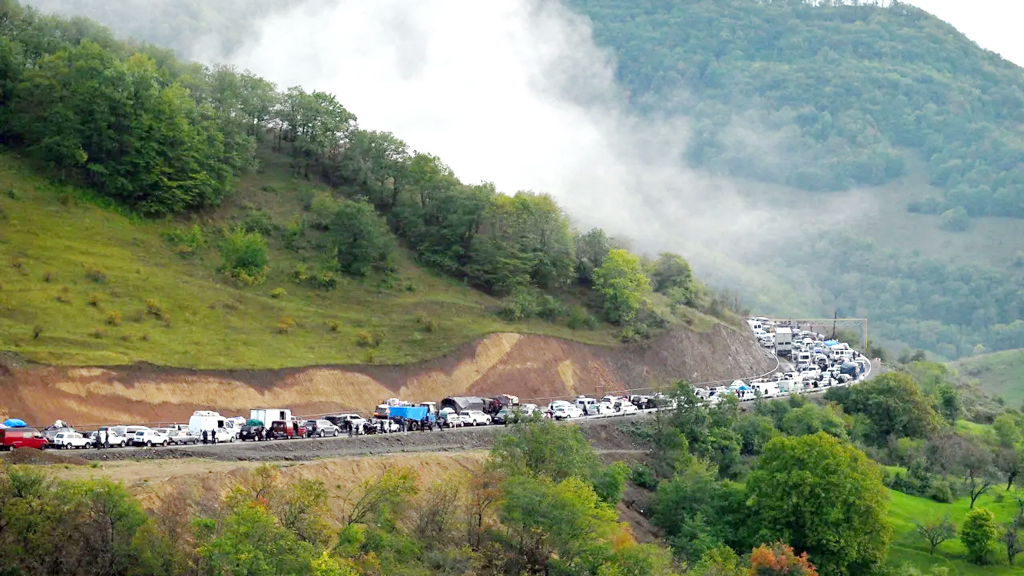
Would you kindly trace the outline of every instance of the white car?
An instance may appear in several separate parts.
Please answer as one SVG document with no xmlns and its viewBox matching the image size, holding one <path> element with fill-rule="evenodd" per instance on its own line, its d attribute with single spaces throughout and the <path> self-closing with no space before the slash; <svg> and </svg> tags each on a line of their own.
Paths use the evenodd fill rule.
<svg viewBox="0 0 1024 576">
<path fill-rule="evenodd" d="M 616 413 L 613 402 L 607 401 L 602 401 L 594 408 L 590 415 L 608 415 Z"/>
<path fill-rule="evenodd" d="M 144 446 L 151 447 L 155 445 L 166 446 L 169 442 L 168 436 L 152 429 L 151 429 L 137 431 L 132 439 L 132 445 L 137 446 Z"/>
<path fill-rule="evenodd" d="M 92 445 L 92 440 L 76 432 L 62 432 L 57 434 L 56 434 L 52 443 L 62 449 L 85 448 Z"/>
<path fill-rule="evenodd" d="M 461 427 L 467 425 L 465 418 L 461 415 L 452 411 L 444 412 L 441 413 L 441 420 L 444 426 L 450 428 Z"/>
<path fill-rule="evenodd" d="M 583 416 L 583 412 L 576 406 L 571 404 L 566 403 L 555 406 L 552 415 L 555 420 L 562 420 L 574 418 L 579 418 Z"/>
<path fill-rule="evenodd" d="M 627 400 L 622 400 L 617 402 L 614 406 L 615 410 L 620 413 L 624 415 L 636 414 L 638 412 L 638 408 L 633 404 Z"/>
<path fill-rule="evenodd" d="M 469 410 L 462 415 L 464 421 L 469 425 L 475 426 L 480 425 L 490 425 L 492 420 L 490 416 L 481 411 Z"/>
</svg>

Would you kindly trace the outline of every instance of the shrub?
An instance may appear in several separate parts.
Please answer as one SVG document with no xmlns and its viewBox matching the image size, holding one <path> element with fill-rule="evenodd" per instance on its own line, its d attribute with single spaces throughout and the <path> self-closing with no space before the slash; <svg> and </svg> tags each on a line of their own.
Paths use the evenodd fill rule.
<svg viewBox="0 0 1024 576">
<path fill-rule="evenodd" d="M 652 468 L 644 464 L 638 464 L 632 468 L 631 475 L 631 481 L 635 484 L 644 488 L 652 490 L 657 488 L 658 480 Z"/>
<path fill-rule="evenodd" d="M 72 301 L 69 289 L 65 286 L 60 293 L 56 296 L 56 300 L 61 303 L 66 304 L 70 304 Z"/>
<path fill-rule="evenodd" d="M 369 347 L 373 345 L 373 337 L 371 333 L 366 331 L 360 331 L 357 335 L 356 340 L 356 344 L 361 347 Z"/>
<path fill-rule="evenodd" d="M 544 295 L 539 298 L 537 315 L 542 318 L 550 322 L 555 322 L 567 312 L 565 306 L 561 301 L 554 297 L 549 295 Z"/>
<path fill-rule="evenodd" d="M 46 270 L 43 274 L 42 278 L 45 283 L 50 283 L 56 279 L 56 273 L 50 270 Z"/>
<path fill-rule="evenodd" d="M 593 329 L 597 327 L 597 319 L 589 313 L 583 306 L 577 305 L 571 308 L 569 312 L 568 325 L 570 329 Z"/>
<path fill-rule="evenodd" d="M 276 227 L 270 214 L 263 210 L 249 210 L 244 217 L 241 224 L 241 228 L 248 232 L 257 232 L 265 236 L 268 236 L 274 233 Z"/>
<path fill-rule="evenodd" d="M 164 310 L 160 303 L 154 299 L 148 299 L 146 302 L 146 313 L 156 318 L 161 319 L 164 317 Z"/>
<path fill-rule="evenodd" d="M 326 230 L 329 226 L 340 204 L 330 193 L 322 191 L 317 191 L 310 202 L 309 207 L 311 214 L 310 223 L 315 227 Z"/>
<path fill-rule="evenodd" d="M 417 323 L 423 327 L 423 330 L 429 333 L 434 333 L 438 331 L 439 327 L 439 322 L 436 320 L 426 315 L 420 315 L 417 319 Z"/>
<path fill-rule="evenodd" d="M 308 280 L 311 285 L 315 288 L 325 290 L 333 290 L 337 285 L 338 280 L 333 271 L 325 270 L 311 275 Z"/>
<path fill-rule="evenodd" d="M 17 270 L 22 270 L 24 266 L 24 259 L 20 257 L 15 256 L 10 259 L 10 266 Z"/>
<path fill-rule="evenodd" d="M 927 495 L 929 498 L 937 502 L 944 503 L 954 503 L 956 496 L 949 481 L 945 480 L 935 480 L 930 483 Z"/>
<path fill-rule="evenodd" d="M 508 321 L 518 321 L 528 319 L 538 315 L 540 309 L 540 305 L 536 296 L 531 290 L 519 288 L 514 291 L 502 301 L 502 305 L 498 312 L 499 316 Z"/>
<path fill-rule="evenodd" d="M 99 283 L 106 283 L 106 277 L 103 271 L 97 268 L 92 267 L 88 265 L 83 265 L 85 272 L 86 278 L 94 282 Z"/>
<path fill-rule="evenodd" d="M 283 298 L 288 294 L 284 288 L 279 287 L 274 289 L 270 293 L 271 298 L 279 299 Z"/>
<path fill-rule="evenodd" d="M 89 306 L 95 307 L 99 307 L 102 298 L 101 294 L 97 293 L 93 293 L 88 297 L 87 302 Z"/>
<path fill-rule="evenodd" d="M 994 514 L 990 511 L 982 508 L 975 508 L 968 512 L 961 528 L 959 538 L 968 551 L 968 556 L 970 561 L 977 564 L 987 564 L 990 559 L 990 548 L 997 535 L 997 531 Z"/>
<path fill-rule="evenodd" d="M 290 250 L 298 250 L 301 242 L 305 235 L 307 227 L 306 219 L 299 215 L 295 215 L 285 226 L 283 236 L 284 246 Z"/>
<path fill-rule="evenodd" d="M 165 239 L 174 246 L 174 250 L 179 256 L 186 257 L 194 255 L 204 246 L 206 242 L 204 233 L 202 229 L 198 224 L 194 224 L 191 228 L 177 229 L 170 231 L 165 234 Z"/>
<path fill-rule="evenodd" d="M 107 317 L 107 324 L 113 326 L 117 326 L 121 325 L 122 319 L 122 314 L 118 311 L 111 311 Z"/>
<path fill-rule="evenodd" d="M 341 325 L 339 321 L 333 320 L 328 320 L 327 324 L 329 331 L 334 332 L 339 332 Z"/>
<path fill-rule="evenodd" d="M 276 326 L 276 332 L 280 334 L 288 334 L 297 324 L 296 320 L 289 316 L 284 316 L 279 319 Z"/>
<path fill-rule="evenodd" d="M 969 227 L 969 223 L 970 219 L 968 214 L 963 207 L 956 207 L 942 213 L 940 221 L 940 228 L 947 231 L 958 232 L 966 231 Z"/>
<path fill-rule="evenodd" d="M 16 201 L 19 197 L 17 190 L 15 188 L 11 187 L 6 192 L 7 196 L 11 199 Z"/>
<path fill-rule="evenodd" d="M 40 325 L 36 325 L 33 329 L 33 340 L 35 340 L 39 338 L 42 334 L 44 332 L 44 328 Z"/>
<path fill-rule="evenodd" d="M 101 339 L 105 337 L 105 331 L 100 328 L 96 328 L 88 334 L 93 338 L 96 339 Z"/>
<path fill-rule="evenodd" d="M 221 245 L 221 254 L 223 258 L 223 271 L 230 276 L 241 280 L 247 284 L 251 285 L 260 283 L 265 279 L 268 268 L 267 244 L 263 236 L 258 232 L 250 232 L 240 229 L 236 229 L 227 234 Z"/>
</svg>

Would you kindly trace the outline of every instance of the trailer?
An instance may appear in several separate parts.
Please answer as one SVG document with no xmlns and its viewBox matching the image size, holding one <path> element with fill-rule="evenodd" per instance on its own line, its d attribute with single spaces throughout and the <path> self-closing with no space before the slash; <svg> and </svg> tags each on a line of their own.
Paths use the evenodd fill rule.
<svg viewBox="0 0 1024 576">
<path fill-rule="evenodd" d="M 251 409 L 249 420 L 258 420 L 264 423 L 264 426 L 269 427 L 273 421 L 289 421 L 293 420 L 291 409 L 275 408 L 266 408 L 262 409 Z"/>
</svg>

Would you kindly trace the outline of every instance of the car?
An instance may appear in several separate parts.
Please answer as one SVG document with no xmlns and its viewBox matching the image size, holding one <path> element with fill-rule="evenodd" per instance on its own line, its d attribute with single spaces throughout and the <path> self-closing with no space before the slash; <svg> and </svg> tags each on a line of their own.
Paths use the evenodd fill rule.
<svg viewBox="0 0 1024 576">
<path fill-rule="evenodd" d="M 319 419 L 315 420 L 308 420 L 304 423 L 307 430 L 307 434 L 310 438 L 314 436 L 323 437 L 330 436 L 337 437 L 340 430 L 338 426 L 325 419 Z"/>
<path fill-rule="evenodd" d="M 199 439 L 193 436 L 186 430 L 181 430 L 176 428 L 174 429 L 157 429 L 161 431 L 166 430 L 165 434 L 168 438 L 169 443 L 177 445 L 195 444 L 198 443 Z"/>
<path fill-rule="evenodd" d="M 627 400 L 621 400 L 616 402 L 614 406 L 616 412 L 626 415 L 634 414 L 638 413 L 639 408 Z"/>
<path fill-rule="evenodd" d="M 247 424 L 241 427 L 239 434 L 239 440 L 242 441 L 248 440 L 259 441 L 266 437 L 266 429 L 264 425 L 251 424 L 253 425 Z"/>
<path fill-rule="evenodd" d="M 614 402 L 610 401 L 603 400 L 597 404 L 593 411 L 590 415 L 610 415 L 615 413 Z"/>
<path fill-rule="evenodd" d="M 491 417 L 481 411 L 469 410 L 461 415 L 467 425 L 475 426 L 482 425 L 490 425 L 492 421 Z"/>
<path fill-rule="evenodd" d="M 132 446 L 142 446 L 151 447 L 155 445 L 165 446 L 169 443 L 169 439 L 166 435 L 162 434 L 156 430 L 148 429 L 137 431 L 132 439 Z"/>
<path fill-rule="evenodd" d="M 441 422 L 444 427 L 452 428 L 465 426 L 469 424 L 469 423 L 465 417 L 453 411 L 449 411 L 443 410 L 439 415 L 439 422 Z"/>
<path fill-rule="evenodd" d="M 323 418 L 336 426 L 343 432 L 347 432 L 350 428 L 354 430 L 356 434 L 362 433 L 364 426 L 367 422 L 364 418 L 357 414 L 339 414 L 335 415 L 329 415 Z"/>
<path fill-rule="evenodd" d="M 557 420 L 562 420 L 576 418 L 581 418 L 583 415 L 583 411 L 577 406 L 564 401 L 563 403 L 552 403 L 552 417 Z"/>
<path fill-rule="evenodd" d="M 117 429 L 120 427 L 101 426 L 96 433 L 98 438 L 103 440 L 105 442 L 104 446 L 115 447 L 124 447 L 127 445 L 128 439 L 125 434 L 118 434 Z"/>
<path fill-rule="evenodd" d="M 76 432 L 58 432 L 50 443 L 61 449 L 66 449 L 85 448 L 91 446 L 92 442 L 81 434 Z"/>
</svg>

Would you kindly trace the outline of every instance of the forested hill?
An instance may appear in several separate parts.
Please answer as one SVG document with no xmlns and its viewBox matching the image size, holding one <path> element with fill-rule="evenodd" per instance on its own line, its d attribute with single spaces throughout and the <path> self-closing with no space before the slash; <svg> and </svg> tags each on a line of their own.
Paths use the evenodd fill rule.
<svg viewBox="0 0 1024 576">
<path fill-rule="evenodd" d="M 944 190 L 944 198 L 920 198 L 909 206 L 913 210 L 939 213 L 961 206 L 971 215 L 1024 216 L 1024 70 L 981 48 L 950 26 L 920 9 L 894 1 L 888 8 L 865 3 L 740 0 L 567 0 L 568 4 L 592 18 L 596 41 L 613 49 L 618 58 L 618 78 L 631 93 L 632 106 L 647 112 L 682 113 L 694 119 L 698 135 L 689 151 L 692 163 L 727 173 L 814 190 L 826 191 L 887 182 L 904 174 L 904 154 L 920 154 L 927 162 L 931 182 Z"/>
<path fill-rule="evenodd" d="M 438 157 L 413 151 L 395 134 L 360 129 L 356 116 L 330 93 L 294 87 L 285 90 L 249 72 L 180 60 L 167 49 L 121 41 L 92 20 L 44 15 L 13 0 L 0 0 L 0 241 L 0 350 L 15 349 L 38 361 L 101 363 L 148 361 L 213 366 L 260 366 L 357 360 L 399 362 L 435 356 L 490 331 L 536 331 L 599 341 L 613 329 L 623 341 L 639 341 L 675 321 L 695 321 L 697 306 L 738 323 L 724 303 L 695 282 L 683 257 L 666 253 L 651 261 L 629 252 L 601 230 L 574 230 L 565 211 L 546 193 L 500 193 L 492 183 L 464 184 Z M 221 352 L 210 342 L 245 341 L 245 345 Z M 99 212 L 80 209 L 79 202 L 105 208 Z M 331 343 L 325 336 L 348 335 L 343 343 Z M 274 339 L 284 334 L 295 344 L 288 346 Z"/>
</svg>

